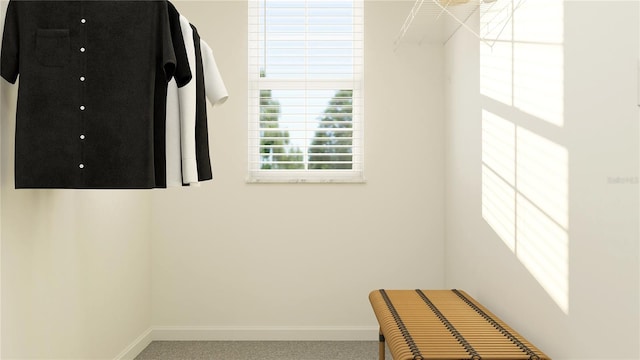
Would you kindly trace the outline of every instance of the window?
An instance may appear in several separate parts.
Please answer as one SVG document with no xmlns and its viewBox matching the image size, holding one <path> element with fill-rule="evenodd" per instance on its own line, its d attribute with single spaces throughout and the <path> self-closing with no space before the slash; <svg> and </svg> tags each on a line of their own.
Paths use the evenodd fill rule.
<svg viewBox="0 0 640 360">
<path fill-rule="evenodd" d="M 362 120 L 363 50 L 363 0 L 249 0 L 249 182 L 363 182 L 363 124 Z"/>
</svg>

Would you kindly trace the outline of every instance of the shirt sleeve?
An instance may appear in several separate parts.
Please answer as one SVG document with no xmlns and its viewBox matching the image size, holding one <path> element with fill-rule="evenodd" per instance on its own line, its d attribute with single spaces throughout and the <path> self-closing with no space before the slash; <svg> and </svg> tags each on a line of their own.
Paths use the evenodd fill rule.
<svg viewBox="0 0 640 360">
<path fill-rule="evenodd" d="M 215 60 L 212 49 L 209 46 L 204 40 L 200 39 L 200 43 L 201 47 L 203 66 L 205 89 L 207 98 L 212 105 L 222 104 L 227 100 L 229 95 Z"/>
<path fill-rule="evenodd" d="M 176 69 L 176 56 L 174 50 L 171 34 L 171 32 L 168 11 L 168 2 L 165 1 L 161 1 L 159 7 L 159 32 L 161 52 L 159 55 L 161 56 L 161 64 L 164 70 L 167 83 L 174 76 Z"/>
<path fill-rule="evenodd" d="M 5 20 L 2 41 L 2 47 L 0 53 L 0 73 L 3 78 L 12 84 L 16 82 L 19 72 L 19 32 L 16 5 L 16 1 L 10 1 L 8 5 Z"/>
<path fill-rule="evenodd" d="M 187 52 L 180 23 L 180 14 L 172 3 L 168 2 L 168 11 L 171 35 L 174 50 L 176 59 L 176 67 L 174 77 L 178 86 L 181 87 L 187 84 L 191 80 L 193 75 L 190 69 L 190 65 L 188 61 Z"/>
</svg>

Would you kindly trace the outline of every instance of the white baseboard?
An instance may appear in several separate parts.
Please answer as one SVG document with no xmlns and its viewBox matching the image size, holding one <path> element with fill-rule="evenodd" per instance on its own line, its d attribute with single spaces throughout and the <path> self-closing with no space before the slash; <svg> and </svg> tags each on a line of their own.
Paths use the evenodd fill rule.
<svg viewBox="0 0 640 360">
<path fill-rule="evenodd" d="M 153 341 L 277 341 L 378 341 L 378 327 L 365 326 L 337 327 L 309 326 L 224 326 L 158 326 L 150 328 L 142 334 L 113 360 L 132 360 Z"/>
<path fill-rule="evenodd" d="M 263 326 L 241 326 L 237 327 L 225 326 L 208 326 L 174 327 L 158 326 L 153 329 L 154 340 L 191 340 L 214 341 L 247 341 L 251 340 L 310 341 L 351 341 L 376 340 L 378 336 L 378 328 L 365 326 L 355 327 L 324 327 L 302 326 L 283 326 L 279 327 Z"/>
<path fill-rule="evenodd" d="M 153 328 L 149 328 L 144 332 L 136 339 L 124 350 L 117 356 L 116 356 L 114 360 L 132 360 L 146 348 L 153 340 Z"/>
</svg>

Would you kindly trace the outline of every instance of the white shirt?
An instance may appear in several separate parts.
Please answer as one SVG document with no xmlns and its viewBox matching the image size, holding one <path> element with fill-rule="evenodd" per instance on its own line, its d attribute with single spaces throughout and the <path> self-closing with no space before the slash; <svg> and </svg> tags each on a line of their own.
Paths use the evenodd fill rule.
<svg viewBox="0 0 640 360">
<path fill-rule="evenodd" d="M 203 67 L 203 72 L 206 96 L 212 106 L 223 104 L 227 100 L 229 95 L 216 63 L 212 50 L 206 42 L 202 38 L 200 42 Z M 212 176 L 214 172 L 213 163 L 212 165 Z"/>
<path fill-rule="evenodd" d="M 175 79 L 173 79 L 168 83 L 166 109 L 166 162 L 166 183 L 167 187 L 181 187 L 182 185 L 181 136 L 180 109 L 178 89 Z"/>
<path fill-rule="evenodd" d="M 178 89 L 178 93 L 180 113 L 180 132 L 181 148 L 182 170 L 182 180 L 184 184 L 198 183 L 198 178 L 196 156 L 195 128 L 196 120 L 196 83 L 194 79 L 196 72 L 196 56 L 192 30 L 189 22 L 182 14 L 180 17 L 180 23 L 190 68 L 192 75 L 192 80 L 184 86 Z"/>
</svg>

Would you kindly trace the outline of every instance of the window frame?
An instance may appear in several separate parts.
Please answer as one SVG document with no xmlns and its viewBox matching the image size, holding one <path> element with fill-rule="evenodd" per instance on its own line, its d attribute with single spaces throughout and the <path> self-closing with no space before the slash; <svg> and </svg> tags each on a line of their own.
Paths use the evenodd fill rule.
<svg viewBox="0 0 640 360">
<path fill-rule="evenodd" d="M 246 182 L 251 183 L 364 183 L 364 109 L 363 105 L 364 81 L 364 52 L 363 48 L 364 44 L 364 0 L 353 0 L 354 21 L 352 26 L 354 30 L 353 59 L 353 77 L 346 79 L 311 79 L 306 76 L 302 79 L 278 79 L 262 77 L 259 60 L 260 56 L 260 47 L 255 45 L 260 42 L 260 23 L 259 19 L 261 8 L 269 0 L 249 0 L 248 11 L 249 22 L 248 27 L 249 38 L 248 51 L 248 170 Z M 351 122 L 352 128 L 351 158 L 352 169 L 261 169 L 260 136 L 261 111 L 260 96 L 262 90 L 302 90 L 306 91 L 323 90 L 352 90 L 352 101 Z M 304 160 L 305 168 L 309 163 L 309 152 L 303 151 Z M 309 0 L 300 0 L 305 4 Z"/>
</svg>

